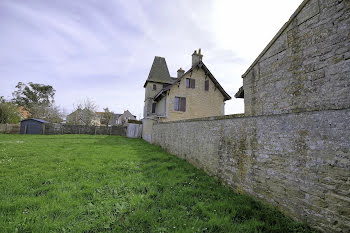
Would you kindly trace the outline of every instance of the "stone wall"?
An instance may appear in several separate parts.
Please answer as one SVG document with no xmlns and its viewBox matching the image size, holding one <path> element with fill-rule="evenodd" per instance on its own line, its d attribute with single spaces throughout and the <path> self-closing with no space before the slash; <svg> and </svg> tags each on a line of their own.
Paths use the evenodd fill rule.
<svg viewBox="0 0 350 233">
<path fill-rule="evenodd" d="M 243 76 L 245 109 L 245 115 L 261 115 L 318 110 L 350 108 L 350 87 L 349 83 L 350 71 L 350 0 L 305 0 L 259 56 Z"/>
<path fill-rule="evenodd" d="M 326 232 L 348 232 L 350 227 L 350 109 L 337 110 L 315 111 L 299 113 L 279 114 L 268 116 L 245 117 L 239 116 L 226 116 L 197 119 L 174 122 L 153 124 L 152 143 L 159 145 L 169 152 L 187 160 L 196 166 L 203 169 L 210 174 L 216 176 L 228 185 L 237 190 L 242 191 L 275 205 L 285 213 L 301 221 L 305 221 L 312 226 Z"/>
</svg>

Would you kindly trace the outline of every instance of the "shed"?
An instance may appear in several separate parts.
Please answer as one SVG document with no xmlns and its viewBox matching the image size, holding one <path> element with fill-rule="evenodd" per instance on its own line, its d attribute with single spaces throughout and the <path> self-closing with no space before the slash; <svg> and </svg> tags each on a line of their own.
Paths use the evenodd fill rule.
<svg viewBox="0 0 350 233">
<path fill-rule="evenodd" d="M 41 119 L 26 119 L 21 121 L 20 132 L 20 134 L 43 134 L 44 128 L 44 123 L 50 123 L 46 121 Z"/>
</svg>

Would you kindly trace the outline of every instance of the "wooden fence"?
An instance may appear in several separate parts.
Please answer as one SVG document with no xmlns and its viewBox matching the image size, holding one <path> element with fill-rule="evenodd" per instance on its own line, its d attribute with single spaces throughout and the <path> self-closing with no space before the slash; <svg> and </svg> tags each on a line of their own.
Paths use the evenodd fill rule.
<svg viewBox="0 0 350 233">
<path fill-rule="evenodd" d="M 76 125 L 54 124 L 45 124 L 42 131 L 42 134 L 48 135 L 61 134 L 79 134 L 100 135 L 111 135 L 126 136 L 126 127 L 120 126 L 90 126 Z"/>
<path fill-rule="evenodd" d="M 78 134 L 101 135 L 111 135 L 126 136 L 132 138 L 141 138 L 142 130 L 142 124 L 135 124 L 129 123 L 125 126 L 118 125 L 116 126 L 88 126 L 76 125 L 54 124 L 50 123 L 48 124 L 44 124 L 41 131 L 41 134 L 45 135 L 68 134 Z M 20 133 L 20 124 L 0 124 L 0 133 L 11 134 L 16 134 Z"/>
<path fill-rule="evenodd" d="M 18 124 L 0 124 L 0 133 L 11 134 L 19 134 L 20 132 L 20 125 Z"/>
</svg>

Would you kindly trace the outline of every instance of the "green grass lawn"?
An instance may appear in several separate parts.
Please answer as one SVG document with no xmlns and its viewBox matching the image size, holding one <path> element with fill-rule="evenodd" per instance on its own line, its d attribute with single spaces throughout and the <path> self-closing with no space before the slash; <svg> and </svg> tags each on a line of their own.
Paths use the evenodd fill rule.
<svg viewBox="0 0 350 233">
<path fill-rule="evenodd" d="M 161 148 L 148 144 L 142 140 L 113 136 L 67 135 L 44 136 L 22 135 L 8 135 L 0 134 L 0 232 L 310 232 L 309 228 L 286 217 L 279 212 L 247 196 L 238 194 L 220 184 L 213 178 L 184 161 L 165 152 Z"/>
</svg>

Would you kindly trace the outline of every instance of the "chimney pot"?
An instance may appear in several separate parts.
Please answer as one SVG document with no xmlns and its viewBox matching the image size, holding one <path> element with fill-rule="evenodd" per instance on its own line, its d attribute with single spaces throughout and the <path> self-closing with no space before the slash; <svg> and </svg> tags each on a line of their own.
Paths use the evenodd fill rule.
<svg viewBox="0 0 350 233">
<path fill-rule="evenodd" d="M 203 54 L 202 56 L 201 52 L 201 49 L 198 50 L 198 55 L 196 49 L 192 55 L 192 67 L 193 67 L 199 63 L 201 61 L 202 61 Z"/>
<path fill-rule="evenodd" d="M 177 78 L 179 78 L 184 75 L 185 71 L 181 68 L 177 71 Z"/>
</svg>

